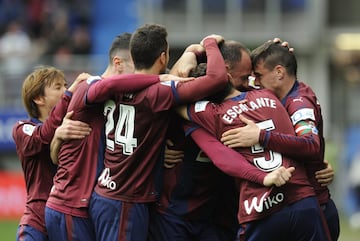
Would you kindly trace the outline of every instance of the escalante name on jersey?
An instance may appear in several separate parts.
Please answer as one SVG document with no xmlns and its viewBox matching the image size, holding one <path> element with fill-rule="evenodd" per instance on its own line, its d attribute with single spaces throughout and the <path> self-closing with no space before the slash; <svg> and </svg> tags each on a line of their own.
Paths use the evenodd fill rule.
<svg viewBox="0 0 360 241">
<path fill-rule="evenodd" d="M 265 97 L 259 97 L 254 100 L 246 102 L 247 103 L 237 103 L 237 104 L 230 107 L 225 113 L 222 117 L 223 120 L 228 123 L 232 123 L 234 119 L 238 117 L 238 115 L 244 112 L 257 110 L 261 108 L 272 108 L 276 109 L 276 101 L 273 99 Z"/>
</svg>

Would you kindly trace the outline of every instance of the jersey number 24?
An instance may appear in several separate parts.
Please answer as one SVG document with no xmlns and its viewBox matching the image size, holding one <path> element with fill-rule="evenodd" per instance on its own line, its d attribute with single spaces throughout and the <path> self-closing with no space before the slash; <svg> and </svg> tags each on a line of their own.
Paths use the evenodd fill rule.
<svg viewBox="0 0 360 241">
<path fill-rule="evenodd" d="M 106 118 L 105 130 L 106 138 L 106 148 L 112 151 L 115 149 L 115 144 L 122 146 L 123 154 L 126 155 L 132 155 L 133 151 L 137 146 L 137 140 L 134 136 L 135 109 L 133 106 L 127 105 L 119 104 L 118 109 L 119 107 L 118 116 L 114 117 L 114 113 L 116 108 L 116 104 L 113 100 L 109 100 L 105 103 L 104 110 L 104 115 Z M 114 126 L 115 131 L 111 139 L 109 134 L 114 131 Z M 115 121 L 113 120 L 117 120 L 116 127 L 115 127 Z"/>
</svg>

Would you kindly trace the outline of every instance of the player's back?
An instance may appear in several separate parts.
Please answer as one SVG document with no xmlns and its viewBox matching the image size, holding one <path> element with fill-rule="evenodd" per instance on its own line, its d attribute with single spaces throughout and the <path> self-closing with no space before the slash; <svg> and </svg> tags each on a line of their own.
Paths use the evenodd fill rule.
<svg viewBox="0 0 360 241">
<path fill-rule="evenodd" d="M 81 139 L 65 141 L 62 145 L 58 155 L 58 170 L 54 178 L 54 184 L 47 205 L 52 208 L 59 211 L 70 214 L 78 212 L 77 215 L 83 216 L 85 212 L 74 209 L 88 208 L 88 203 L 95 183 L 97 174 L 102 167 L 103 157 L 103 146 L 101 142 L 103 139 L 103 129 L 104 119 L 102 115 L 103 108 L 103 104 L 91 105 L 85 104 L 85 96 L 90 83 L 86 81 L 80 83 L 69 104 L 68 111 L 74 111 L 72 118 L 89 124 L 92 129 L 89 135 Z"/>
<path fill-rule="evenodd" d="M 244 180 L 237 180 L 240 192 L 239 213 L 239 221 L 242 223 L 261 218 L 279 210 L 286 205 L 310 196 L 315 195 L 307 179 L 303 165 L 292 160 L 278 153 L 262 148 L 259 144 L 251 147 L 237 149 L 247 160 L 262 171 L 269 172 L 281 166 L 287 167 L 294 166 L 296 170 L 288 183 L 281 188 L 271 187 L 265 187 L 261 185 Z M 223 103 L 218 105 L 197 103 L 190 111 L 192 120 L 202 125 L 220 138 L 224 131 L 238 127 L 245 126 L 238 117 L 240 114 L 247 118 L 252 120 L 263 129 L 273 129 L 279 132 L 290 134 L 294 134 L 294 131 L 286 111 L 278 99 L 269 90 L 261 90 L 259 91 L 250 91 L 230 99 L 225 100 Z M 242 101 L 246 99 L 246 104 Z"/>
<path fill-rule="evenodd" d="M 155 168 L 159 163 L 160 154 L 164 139 L 171 116 L 168 110 L 174 105 L 175 101 L 171 86 L 163 84 L 156 84 L 146 89 L 136 93 L 120 94 L 109 100 L 105 103 L 104 112 L 106 116 L 105 132 L 106 136 L 106 147 L 104 163 L 105 167 L 94 190 L 99 194 L 109 198 L 113 198 L 124 201 L 147 202 L 151 202 L 156 200 L 155 180 Z"/>
</svg>

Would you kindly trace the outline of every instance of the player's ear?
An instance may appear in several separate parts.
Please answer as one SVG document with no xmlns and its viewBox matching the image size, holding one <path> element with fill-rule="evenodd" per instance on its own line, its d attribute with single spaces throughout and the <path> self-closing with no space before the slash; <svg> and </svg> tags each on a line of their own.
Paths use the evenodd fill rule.
<svg viewBox="0 0 360 241">
<path fill-rule="evenodd" d="M 227 73 L 229 73 L 230 69 L 230 65 L 227 63 L 225 63 L 225 65 Z"/>
<path fill-rule="evenodd" d="M 118 56 L 115 56 L 113 59 L 113 64 L 115 68 L 118 73 L 122 73 L 124 68 L 123 65 L 124 62 L 122 58 Z"/>
<path fill-rule="evenodd" d="M 286 71 L 284 67 L 281 65 L 276 65 L 275 67 L 276 75 L 278 79 L 283 79 L 285 74 L 285 70 Z"/>
<path fill-rule="evenodd" d="M 43 96 L 39 96 L 35 98 L 34 97 L 33 101 L 36 105 L 40 106 L 45 104 L 45 97 Z"/>
<path fill-rule="evenodd" d="M 160 56 L 160 60 L 161 64 L 166 65 L 167 63 L 167 57 L 166 52 L 162 52 Z"/>
<path fill-rule="evenodd" d="M 228 80 L 231 81 L 232 80 L 232 76 L 228 71 L 227 76 Z"/>
</svg>

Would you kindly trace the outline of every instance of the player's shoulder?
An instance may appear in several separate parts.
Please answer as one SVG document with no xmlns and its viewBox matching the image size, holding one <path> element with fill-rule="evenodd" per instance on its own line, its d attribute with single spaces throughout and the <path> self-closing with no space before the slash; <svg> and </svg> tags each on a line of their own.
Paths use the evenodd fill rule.
<svg viewBox="0 0 360 241">
<path fill-rule="evenodd" d="M 19 135 L 26 135 L 31 136 L 35 129 L 38 125 L 37 123 L 33 122 L 30 120 L 20 120 L 16 122 L 13 127 L 13 132 L 18 134 Z"/>
<path fill-rule="evenodd" d="M 204 112 L 205 111 L 207 106 L 209 105 L 207 104 L 211 104 L 211 102 L 204 100 L 200 100 L 196 102 L 195 101 L 194 108 L 195 113 L 202 112 Z"/>
<path fill-rule="evenodd" d="M 297 87 L 297 88 L 290 93 L 287 98 L 286 105 L 293 105 L 298 106 L 296 105 L 305 106 L 316 106 L 320 105 L 316 95 L 314 91 L 312 90 L 310 86 L 300 81 Z"/>
<path fill-rule="evenodd" d="M 158 96 L 168 96 L 173 94 L 173 89 L 176 88 L 175 82 L 174 84 L 173 81 L 166 81 L 164 82 L 160 82 L 153 84 L 139 92 L 138 93 L 152 98 Z"/>
<path fill-rule="evenodd" d="M 300 96 L 308 97 L 312 97 L 315 96 L 316 98 L 316 95 L 312 88 L 307 84 L 303 82 L 298 81 L 297 94 Z"/>
<path fill-rule="evenodd" d="M 75 92 L 73 93 L 82 92 L 86 91 L 89 87 L 89 86 L 93 85 L 98 82 L 103 80 L 102 79 L 100 76 L 90 76 L 89 78 L 85 80 L 80 82 L 77 87 Z"/>
</svg>

